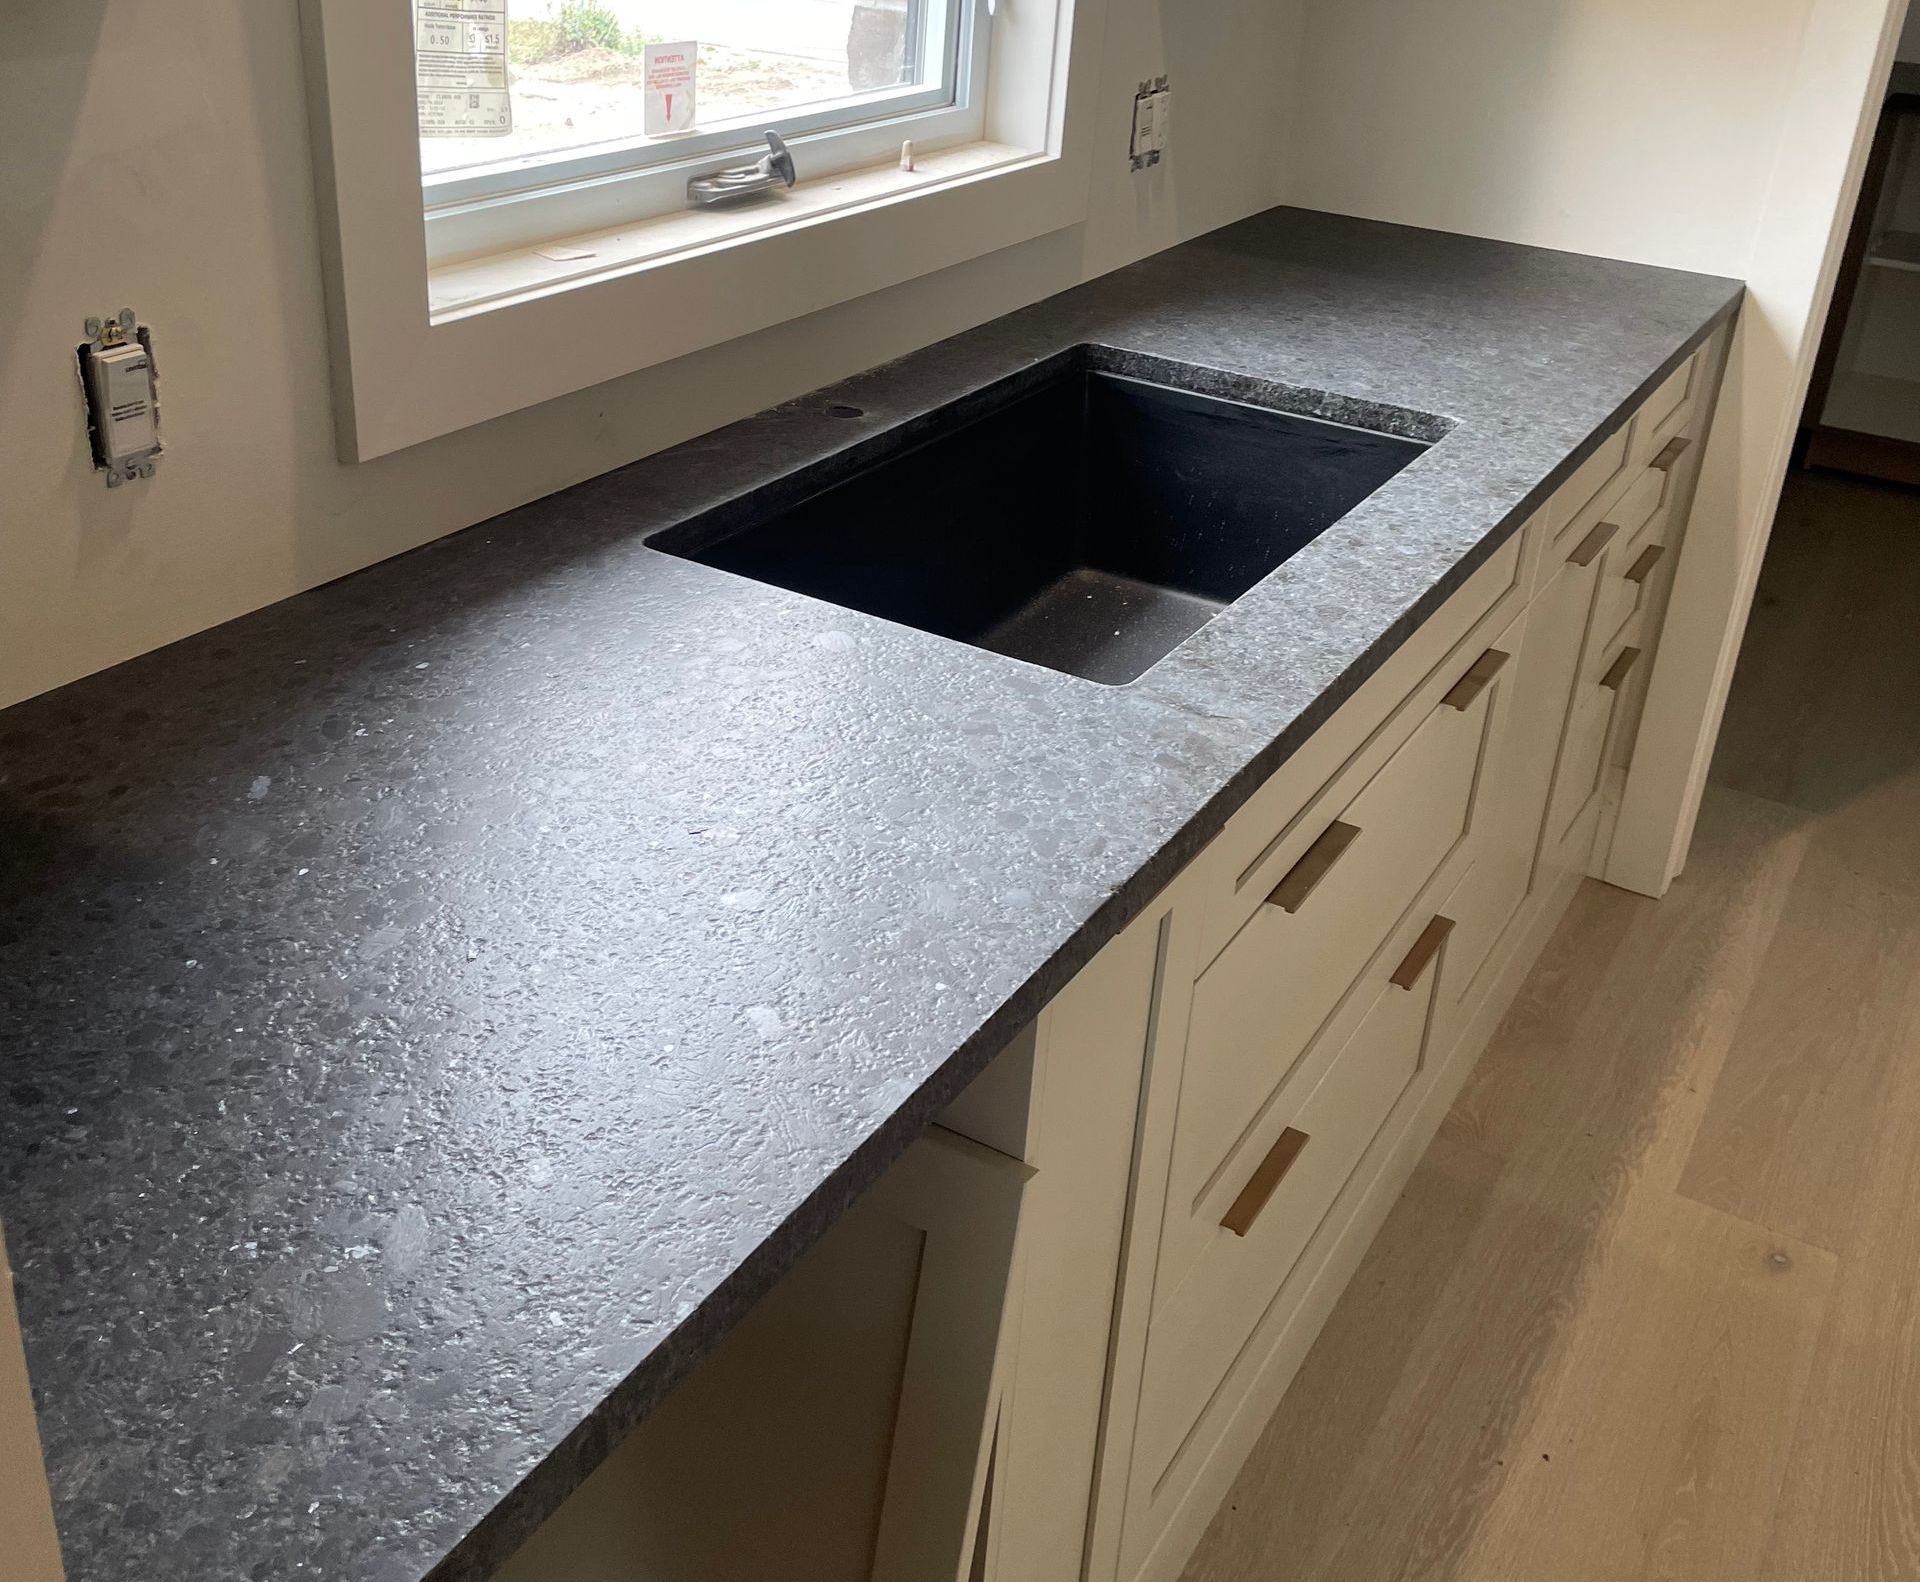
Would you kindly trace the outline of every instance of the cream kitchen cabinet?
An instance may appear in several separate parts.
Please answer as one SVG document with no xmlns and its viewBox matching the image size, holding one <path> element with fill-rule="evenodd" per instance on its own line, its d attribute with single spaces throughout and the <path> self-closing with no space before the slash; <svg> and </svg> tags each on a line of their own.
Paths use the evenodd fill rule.
<svg viewBox="0 0 1920 1582">
<path fill-rule="evenodd" d="M 1236 815 L 1190 869 L 1172 923 L 1188 992 L 1162 994 L 1167 1015 L 1185 1015 L 1185 1034 L 1161 1039 L 1143 1085 L 1139 1153 L 1111 1348 L 1113 1360 L 1086 1574 L 1103 1582 L 1172 1582 L 1578 883 L 1600 870 L 1653 659 L 1724 350 L 1724 337 L 1699 350 L 1593 451 L 1538 513 Z"/>
<path fill-rule="evenodd" d="M 839 1582 L 1172 1582 L 1575 888 L 1604 859 L 1724 352 L 1724 335 L 1672 373 L 1254 795 L 1148 908 L 1098 954 L 895 1167 L 508 1564 L 508 1582 L 698 1582 L 750 1575 Z"/>
</svg>

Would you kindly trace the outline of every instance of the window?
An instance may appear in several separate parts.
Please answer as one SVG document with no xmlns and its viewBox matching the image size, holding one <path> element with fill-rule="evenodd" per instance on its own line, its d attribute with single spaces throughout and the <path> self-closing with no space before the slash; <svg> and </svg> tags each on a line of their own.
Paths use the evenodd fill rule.
<svg viewBox="0 0 1920 1582">
<path fill-rule="evenodd" d="M 344 460 L 364 461 L 1076 225 L 1087 213 L 1104 0 L 299 0 L 326 284 L 337 445 Z M 689 207 L 687 180 L 759 156 L 768 127 L 789 138 L 800 177 L 793 191 L 718 209 Z M 912 139 L 915 170 L 900 170 L 899 144 Z M 691 78 L 691 116 L 678 86 Z"/>
<path fill-rule="evenodd" d="M 463 9 L 441 0 L 415 0 L 415 44 L 424 82 L 451 44 L 472 53 L 504 47 L 506 90 L 489 94 L 478 136 L 423 109 L 420 145 L 429 257 L 437 261 L 567 235 L 685 207 L 688 177 L 759 156 L 768 128 L 788 139 L 803 176 L 816 178 L 891 159 L 908 138 L 921 150 L 981 138 L 990 24 L 986 0 L 510 0 L 482 0 Z M 647 104 L 650 67 L 666 86 Z"/>
</svg>

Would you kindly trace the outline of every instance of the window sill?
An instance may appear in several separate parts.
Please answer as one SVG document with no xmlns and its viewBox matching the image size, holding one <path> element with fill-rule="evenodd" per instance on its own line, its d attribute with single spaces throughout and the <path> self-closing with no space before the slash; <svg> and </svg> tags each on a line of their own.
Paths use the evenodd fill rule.
<svg viewBox="0 0 1920 1582">
<path fill-rule="evenodd" d="M 438 325 L 717 250 L 749 245 L 769 235 L 839 215 L 913 201 L 960 182 L 1016 169 L 1046 156 L 984 140 L 916 155 L 916 170 L 903 173 L 895 160 L 798 184 L 774 197 L 723 209 L 682 209 L 634 223 L 438 265 L 428 272 L 428 300 L 431 323 Z"/>
</svg>

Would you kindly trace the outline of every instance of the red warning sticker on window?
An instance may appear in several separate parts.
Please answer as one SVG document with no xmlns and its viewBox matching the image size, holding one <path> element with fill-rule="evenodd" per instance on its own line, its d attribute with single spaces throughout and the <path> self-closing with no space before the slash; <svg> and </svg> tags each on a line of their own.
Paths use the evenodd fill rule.
<svg viewBox="0 0 1920 1582">
<path fill-rule="evenodd" d="M 698 45 L 693 42 L 647 44 L 644 53 L 645 96 L 644 111 L 645 136 L 654 137 L 691 130 L 695 116 L 695 85 Z"/>
</svg>

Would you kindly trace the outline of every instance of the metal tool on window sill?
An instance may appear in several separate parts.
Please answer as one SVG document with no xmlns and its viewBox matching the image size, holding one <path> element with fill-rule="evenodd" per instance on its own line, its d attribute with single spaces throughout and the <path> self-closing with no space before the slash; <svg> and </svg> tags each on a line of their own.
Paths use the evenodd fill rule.
<svg viewBox="0 0 1920 1582">
<path fill-rule="evenodd" d="M 777 132 L 768 130 L 765 134 L 770 150 L 754 163 L 726 168 L 690 179 L 687 188 L 688 199 L 696 205 L 707 206 L 724 203 L 770 190 L 779 185 L 792 188 L 796 181 L 795 164 L 790 150 Z"/>
</svg>

